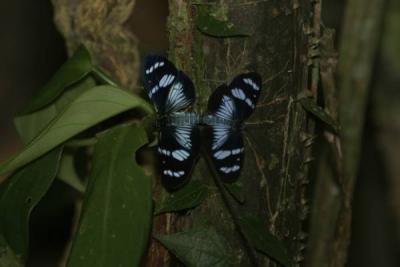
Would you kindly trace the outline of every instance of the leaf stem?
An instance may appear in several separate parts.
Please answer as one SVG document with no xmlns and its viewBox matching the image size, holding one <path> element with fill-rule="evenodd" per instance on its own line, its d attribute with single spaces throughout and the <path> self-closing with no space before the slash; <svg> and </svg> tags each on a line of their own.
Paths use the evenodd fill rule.
<svg viewBox="0 0 400 267">
<path fill-rule="evenodd" d="M 202 153 L 211 172 L 216 185 L 221 193 L 224 202 L 232 218 L 234 224 L 239 235 L 242 240 L 242 244 L 244 249 L 247 254 L 250 261 L 251 261 L 252 265 L 256 267 L 260 266 L 255 250 L 246 236 L 243 230 L 240 225 L 239 220 L 240 222 L 240 216 L 238 211 L 235 207 L 235 205 L 232 200 L 223 183 L 220 179 L 214 167 L 208 154 L 203 148 Z"/>
</svg>

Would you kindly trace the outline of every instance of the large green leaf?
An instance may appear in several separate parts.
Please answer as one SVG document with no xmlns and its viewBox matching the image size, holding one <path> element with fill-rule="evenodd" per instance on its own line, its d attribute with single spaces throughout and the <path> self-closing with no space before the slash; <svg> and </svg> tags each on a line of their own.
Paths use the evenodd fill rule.
<svg viewBox="0 0 400 267">
<path fill-rule="evenodd" d="M 181 232 L 174 234 L 156 237 L 166 248 L 176 255 L 178 259 L 182 261 L 186 265 L 190 267 L 204 267 L 213 266 L 217 267 L 226 266 L 231 266 L 232 255 L 230 253 L 228 243 L 222 236 L 218 234 L 214 228 L 210 227 L 206 228 L 195 229 L 185 232 Z"/>
<path fill-rule="evenodd" d="M 146 250 L 151 227 L 152 215 L 151 178 L 146 176 L 135 160 L 135 151 L 148 141 L 143 128 L 137 125 L 129 126 L 120 126 L 109 131 L 100 136 L 95 148 L 92 172 L 89 179 L 78 231 L 74 241 L 68 264 L 68 266 L 140 266 L 140 260 Z"/>
<path fill-rule="evenodd" d="M 259 251 L 263 253 L 282 264 L 283 266 L 288 267 L 292 266 L 290 259 L 282 242 L 279 240 L 269 232 L 266 226 L 261 219 L 250 216 L 240 218 L 240 226 L 248 239 L 249 239 L 252 245 Z"/>
<path fill-rule="evenodd" d="M 178 211 L 193 208 L 201 204 L 202 201 L 206 198 L 208 189 L 202 182 L 196 180 L 191 182 L 178 191 L 168 195 L 156 208 L 155 214 L 161 214 L 159 213 Z"/>
<path fill-rule="evenodd" d="M 50 152 L 44 156 L 27 165 L 9 178 L 6 183 L 2 185 L 2 190 L 0 198 L 0 230 L 7 243 L 18 256 L 25 258 L 28 250 L 28 241 L 29 217 L 32 210 L 37 204 L 47 191 L 55 178 L 57 172 L 62 148 L 58 148 Z"/>
<path fill-rule="evenodd" d="M 92 64 L 90 55 L 87 49 L 83 46 L 77 50 L 71 58 L 64 63 L 47 83 L 38 93 L 31 101 L 23 111 L 24 114 L 30 113 L 37 110 L 42 108 L 54 101 L 64 90 L 67 87 L 78 81 L 88 74 L 92 69 Z"/>
<path fill-rule="evenodd" d="M 18 154 L 0 166 L 0 175 L 18 168 L 39 157 L 60 144 L 79 133 L 102 121 L 115 115 L 135 107 L 141 108 L 150 113 L 153 109 L 142 99 L 125 91 L 115 87 L 103 85 L 95 87 L 78 96 L 59 113 L 38 136 L 37 136 Z"/>
<path fill-rule="evenodd" d="M 28 143 L 35 137 L 47 126 L 49 122 L 57 116 L 65 107 L 67 105 L 80 95 L 90 89 L 96 86 L 96 82 L 93 78 L 89 76 L 75 84 L 69 88 L 59 97 L 52 103 L 41 109 L 31 113 L 19 116 L 14 119 L 14 123 L 19 135 L 24 142 L 24 143 Z"/>
</svg>

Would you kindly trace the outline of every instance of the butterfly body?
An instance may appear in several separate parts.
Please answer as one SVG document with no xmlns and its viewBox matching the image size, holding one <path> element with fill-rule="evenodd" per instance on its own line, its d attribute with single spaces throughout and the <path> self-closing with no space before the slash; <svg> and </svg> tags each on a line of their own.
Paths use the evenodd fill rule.
<svg viewBox="0 0 400 267">
<path fill-rule="evenodd" d="M 175 112 L 167 116 L 160 116 L 156 119 L 156 123 L 155 125 L 158 130 L 166 126 L 177 126 L 192 125 L 194 126 L 200 123 L 200 118 L 196 113 L 192 112 Z"/>
</svg>

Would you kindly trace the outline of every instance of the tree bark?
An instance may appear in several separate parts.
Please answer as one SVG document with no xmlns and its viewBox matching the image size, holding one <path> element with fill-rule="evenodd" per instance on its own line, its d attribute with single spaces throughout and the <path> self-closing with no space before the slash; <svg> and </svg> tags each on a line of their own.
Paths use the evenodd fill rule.
<svg viewBox="0 0 400 267">
<path fill-rule="evenodd" d="M 305 112 L 296 101 L 298 94 L 309 90 L 310 86 L 308 76 L 310 62 L 308 53 L 309 37 L 313 27 L 313 21 L 309 20 L 311 12 L 311 3 L 307 1 L 222 1 L 218 2 L 171 0 L 170 4 L 169 29 L 170 46 L 169 57 L 193 79 L 197 92 L 197 110 L 200 114 L 205 112 L 209 95 L 220 83 L 229 83 L 235 75 L 248 71 L 258 71 L 263 78 L 263 89 L 255 114 L 250 118 L 244 135 L 245 143 L 245 162 L 241 178 L 246 198 L 244 205 L 235 205 L 235 209 L 241 214 L 254 214 L 265 218 L 267 228 L 286 244 L 292 260 L 299 263 L 303 260 L 304 241 L 307 235 L 303 230 L 303 224 L 308 214 L 308 200 L 306 194 L 308 183 L 308 164 L 309 159 L 307 145 L 311 137 L 310 129 Z M 251 266 L 240 243 L 231 218 L 219 193 L 216 189 L 199 208 L 191 212 L 189 216 L 171 217 L 167 224 L 171 232 L 182 230 L 204 221 L 213 225 L 231 241 L 238 255 L 237 266 Z M 203 10 L 221 20 L 228 21 L 250 36 L 243 38 L 215 38 L 203 34 L 196 28 L 196 17 Z M 193 175 L 193 179 L 201 179 L 215 187 L 209 167 L 201 158 Z M 265 261 L 266 266 L 273 266 L 273 262 Z"/>
</svg>

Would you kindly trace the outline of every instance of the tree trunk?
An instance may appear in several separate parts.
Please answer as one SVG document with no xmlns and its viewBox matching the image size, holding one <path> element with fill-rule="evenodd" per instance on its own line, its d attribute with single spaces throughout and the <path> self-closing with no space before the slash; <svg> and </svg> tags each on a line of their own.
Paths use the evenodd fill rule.
<svg viewBox="0 0 400 267">
<path fill-rule="evenodd" d="M 245 144 L 245 162 L 241 178 L 246 199 L 243 205 L 231 204 L 239 214 L 254 214 L 265 218 L 267 228 L 285 243 L 294 262 L 301 262 L 306 234 L 303 231 L 303 225 L 308 213 L 306 191 L 308 183 L 308 152 L 306 147 L 311 136 L 306 114 L 296 100 L 299 93 L 309 90 L 308 73 L 309 67 L 308 46 L 310 30 L 314 27 L 309 20 L 311 12 L 311 5 L 309 1 L 222 1 L 218 4 L 205 1 L 195 1 L 171 0 L 169 8 L 170 12 L 168 25 L 170 42 L 169 57 L 193 79 L 197 92 L 197 111 L 204 114 L 210 93 L 220 84 L 229 83 L 234 76 L 247 71 L 258 71 L 263 78 L 263 89 L 256 111 L 249 121 L 244 134 Z M 164 231 L 158 226 L 158 230 L 163 233 L 183 230 L 205 221 L 214 226 L 230 240 L 238 254 L 237 266 L 250 266 L 250 262 L 238 240 L 231 216 L 220 194 L 216 190 L 200 207 L 186 216 L 165 216 Z M 240 38 L 215 38 L 199 32 L 196 18 L 200 12 L 205 12 L 222 21 L 227 20 L 249 36 Z M 200 159 L 192 178 L 204 180 L 213 188 L 215 187 L 210 169 L 204 159 Z"/>
</svg>

